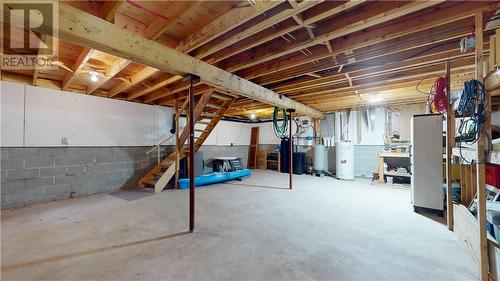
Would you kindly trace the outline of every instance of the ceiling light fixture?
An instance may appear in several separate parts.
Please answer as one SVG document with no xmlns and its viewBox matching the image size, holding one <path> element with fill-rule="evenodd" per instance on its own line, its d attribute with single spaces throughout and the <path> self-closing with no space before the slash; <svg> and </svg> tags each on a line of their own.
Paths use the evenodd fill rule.
<svg viewBox="0 0 500 281">
<path fill-rule="evenodd" d="M 255 113 L 251 113 L 249 118 L 253 120 L 256 119 L 256 114 Z"/>
<path fill-rule="evenodd" d="M 90 79 L 92 82 L 96 82 L 98 81 L 98 77 L 96 72 L 92 71 L 90 73 Z"/>
<path fill-rule="evenodd" d="M 368 103 L 373 104 L 379 103 L 379 102 L 383 101 L 382 95 L 381 97 L 379 94 L 374 94 L 370 95 L 367 99 Z"/>
</svg>

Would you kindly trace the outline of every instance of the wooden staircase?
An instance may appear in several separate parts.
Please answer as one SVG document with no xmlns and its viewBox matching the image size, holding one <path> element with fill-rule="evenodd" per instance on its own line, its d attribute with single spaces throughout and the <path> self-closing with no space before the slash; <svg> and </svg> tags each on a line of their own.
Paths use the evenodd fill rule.
<svg viewBox="0 0 500 281">
<path fill-rule="evenodd" d="M 222 94 L 211 91 L 201 95 L 196 104 L 195 109 L 195 152 L 199 149 L 224 115 L 226 111 L 232 104 L 237 97 L 226 93 Z M 139 181 L 138 188 L 153 187 L 156 193 L 161 192 L 166 186 L 172 177 L 176 174 L 179 160 L 189 155 L 189 149 L 186 143 L 189 136 L 189 126 L 186 124 L 181 133 L 177 133 L 176 142 L 176 150 L 169 154 Z M 187 111 L 187 107 L 189 98 L 187 96 L 183 103 L 179 109 L 175 105 L 176 113 L 175 117 L 177 125 L 182 112 Z M 181 129 L 177 126 L 178 131 Z M 179 179 L 176 176 L 176 181 Z"/>
</svg>

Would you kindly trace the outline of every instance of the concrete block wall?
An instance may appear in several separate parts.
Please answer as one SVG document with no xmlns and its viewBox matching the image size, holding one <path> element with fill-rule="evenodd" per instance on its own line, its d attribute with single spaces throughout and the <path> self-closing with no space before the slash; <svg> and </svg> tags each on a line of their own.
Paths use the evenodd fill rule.
<svg viewBox="0 0 500 281">
<path fill-rule="evenodd" d="M 16 147 L 12 148 L 0 148 L 1 209 L 7 208 L 18 207 L 29 204 L 98 193 L 115 191 L 124 188 L 135 188 L 139 179 L 144 175 L 157 163 L 157 153 L 155 152 L 146 157 L 145 152 L 151 147 Z M 173 148 L 168 146 L 162 148 L 162 157 Z"/>
</svg>

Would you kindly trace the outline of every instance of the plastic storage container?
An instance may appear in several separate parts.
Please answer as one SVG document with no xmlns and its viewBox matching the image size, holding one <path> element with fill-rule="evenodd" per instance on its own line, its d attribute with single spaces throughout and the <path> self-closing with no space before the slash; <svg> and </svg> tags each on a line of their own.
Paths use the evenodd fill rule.
<svg viewBox="0 0 500 281">
<path fill-rule="evenodd" d="M 500 165 L 496 164 L 487 163 L 486 168 L 486 183 L 493 186 L 497 188 L 500 188 Z"/>
</svg>

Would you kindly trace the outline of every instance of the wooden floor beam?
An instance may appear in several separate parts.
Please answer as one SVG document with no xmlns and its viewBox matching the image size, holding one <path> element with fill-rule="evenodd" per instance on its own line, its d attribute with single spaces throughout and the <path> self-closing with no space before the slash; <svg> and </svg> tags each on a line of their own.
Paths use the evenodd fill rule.
<svg viewBox="0 0 500 281">
<path fill-rule="evenodd" d="M 296 101 L 278 95 L 272 91 L 228 72 L 150 40 L 125 30 L 113 24 L 63 3 L 59 3 L 59 17 L 58 34 L 59 38 L 77 43 L 88 48 L 94 49 L 150 66 L 169 73 L 182 76 L 186 74 L 193 74 L 201 77 L 201 82 L 218 89 L 222 92 L 236 93 L 253 99 L 284 108 L 293 108 L 299 113 L 317 118 L 324 118 L 323 113 Z M 46 34 L 52 32 L 52 26 L 41 25 L 40 31 Z"/>
</svg>

